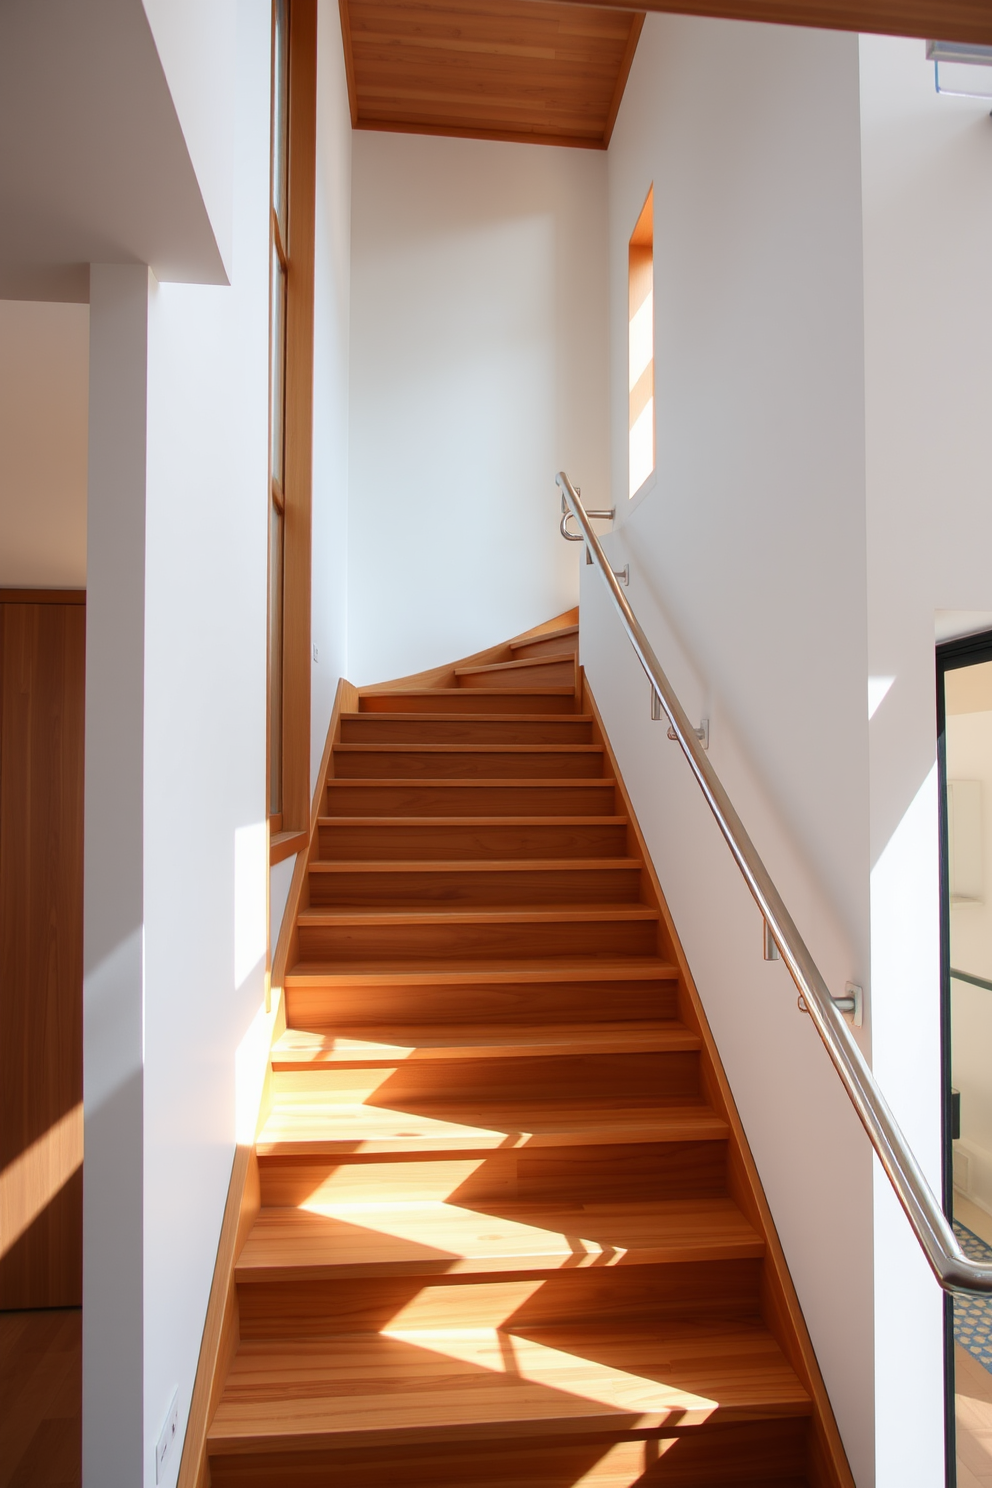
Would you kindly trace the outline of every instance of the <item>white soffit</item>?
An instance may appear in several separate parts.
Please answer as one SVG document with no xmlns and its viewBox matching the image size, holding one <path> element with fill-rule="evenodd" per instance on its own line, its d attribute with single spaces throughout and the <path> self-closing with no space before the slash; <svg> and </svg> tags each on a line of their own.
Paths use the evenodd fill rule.
<svg viewBox="0 0 992 1488">
<path fill-rule="evenodd" d="M 5 0 L 0 7 L 0 289 L 0 298 L 88 299 L 88 262 L 148 263 L 161 281 L 223 284 L 229 280 L 141 0 Z"/>
</svg>

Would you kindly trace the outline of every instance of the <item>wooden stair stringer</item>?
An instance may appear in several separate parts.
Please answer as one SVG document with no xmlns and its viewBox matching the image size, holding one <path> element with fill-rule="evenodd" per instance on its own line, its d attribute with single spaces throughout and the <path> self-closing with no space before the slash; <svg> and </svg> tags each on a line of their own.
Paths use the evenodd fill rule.
<svg viewBox="0 0 992 1488">
<path fill-rule="evenodd" d="M 679 1009 L 682 1022 L 699 1036 L 708 1057 L 702 1064 L 709 1076 L 708 1098 L 730 1126 L 732 1137 L 729 1145 L 731 1193 L 754 1228 L 766 1239 L 768 1263 L 763 1274 L 763 1310 L 765 1321 L 814 1401 L 812 1459 L 808 1464 L 811 1488 L 855 1488 L 854 1480 L 788 1265 L 720 1056 L 644 836 L 584 669 L 581 673 L 581 711 L 593 715 L 593 736 L 601 743 L 629 822 L 628 853 L 642 858 L 650 894 L 664 928 L 667 956 L 679 967 Z"/>
</svg>

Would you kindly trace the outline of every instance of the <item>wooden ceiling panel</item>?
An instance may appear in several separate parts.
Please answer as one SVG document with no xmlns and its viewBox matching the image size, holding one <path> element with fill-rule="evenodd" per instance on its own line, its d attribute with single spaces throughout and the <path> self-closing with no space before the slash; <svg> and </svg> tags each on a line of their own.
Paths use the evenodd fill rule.
<svg viewBox="0 0 992 1488">
<path fill-rule="evenodd" d="M 352 119 L 354 127 L 514 140 L 602 149 L 607 147 L 643 21 L 643 12 L 540 0 L 340 0 Z"/>
</svg>

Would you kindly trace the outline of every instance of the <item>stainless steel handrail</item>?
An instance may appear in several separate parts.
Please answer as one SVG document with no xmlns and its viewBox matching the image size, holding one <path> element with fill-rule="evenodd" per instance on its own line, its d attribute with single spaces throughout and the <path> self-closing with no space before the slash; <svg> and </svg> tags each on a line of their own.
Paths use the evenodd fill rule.
<svg viewBox="0 0 992 1488">
<path fill-rule="evenodd" d="M 982 989 L 992 991 L 992 981 L 979 977 L 976 975 L 951 968 L 949 974 L 952 979 L 971 984 Z"/>
<path fill-rule="evenodd" d="M 639 661 L 663 709 L 717 823 L 780 952 L 819 1035 L 940 1285 L 948 1291 L 992 1293 L 992 1265 L 972 1261 L 963 1253 L 946 1218 L 811 955 L 692 727 L 665 673 L 618 582 L 578 494 L 563 471 L 556 480 L 606 586 Z"/>
</svg>

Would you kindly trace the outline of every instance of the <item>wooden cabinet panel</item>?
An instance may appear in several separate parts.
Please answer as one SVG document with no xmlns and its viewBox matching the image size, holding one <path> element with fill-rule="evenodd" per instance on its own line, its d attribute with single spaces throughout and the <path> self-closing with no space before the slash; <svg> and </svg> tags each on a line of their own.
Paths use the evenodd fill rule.
<svg viewBox="0 0 992 1488">
<path fill-rule="evenodd" d="M 82 1291 L 82 934 L 85 605 L 43 603 L 0 603 L 0 1309 L 79 1305 Z"/>
</svg>

